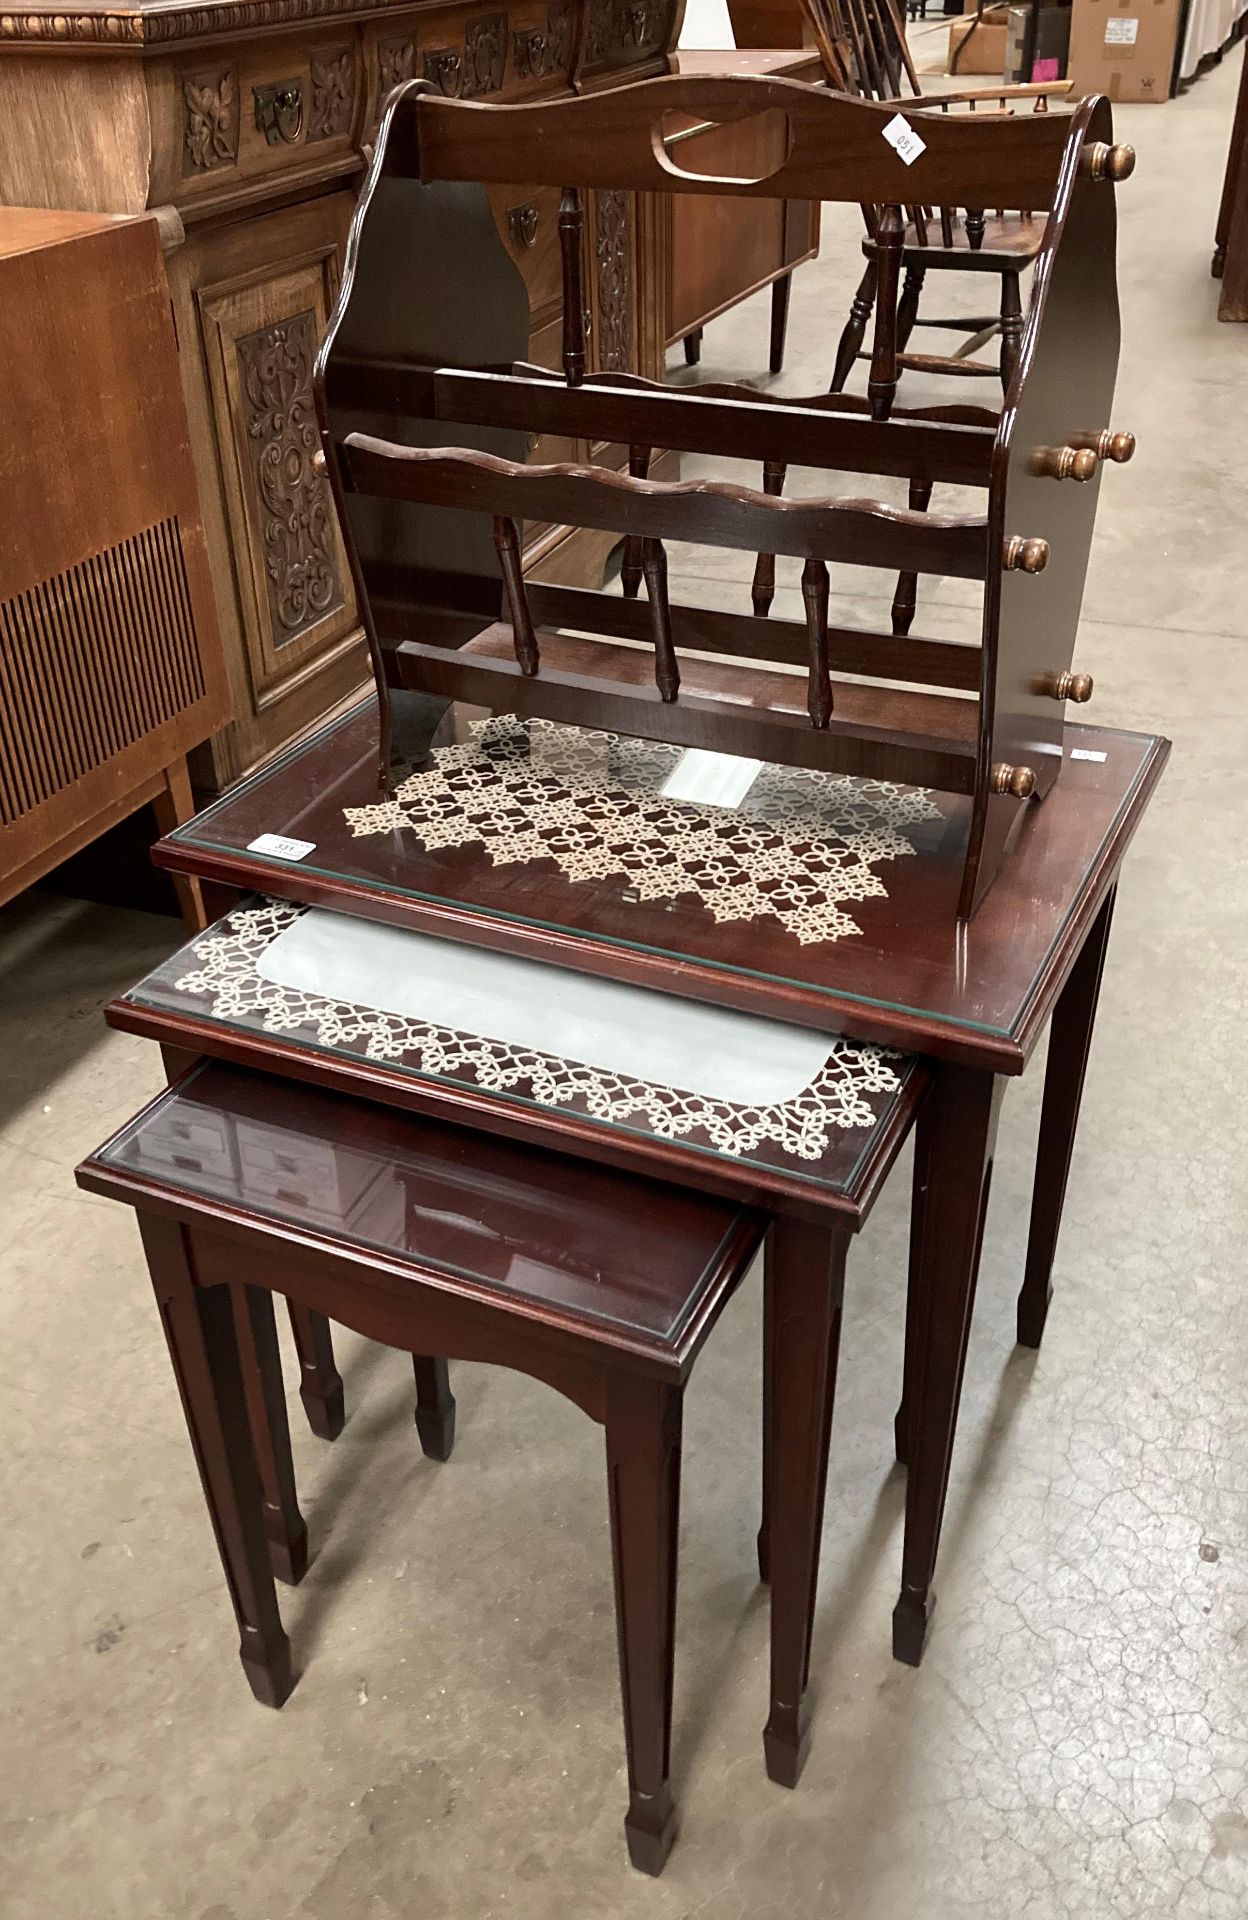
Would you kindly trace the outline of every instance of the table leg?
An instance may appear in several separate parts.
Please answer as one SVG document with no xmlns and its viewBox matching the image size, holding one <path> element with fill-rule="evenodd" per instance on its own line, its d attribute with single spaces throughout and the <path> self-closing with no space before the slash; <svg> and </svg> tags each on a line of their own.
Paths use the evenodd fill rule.
<svg viewBox="0 0 1248 1920">
<path fill-rule="evenodd" d="M 273 1571 L 285 1584 L 299 1584 L 308 1565 L 308 1533 L 298 1503 L 272 1295 L 254 1287 L 235 1286 L 230 1289 L 257 1467 L 262 1489 L 264 1521 Z"/>
<path fill-rule="evenodd" d="M 248 1423 L 246 1397 L 229 1287 L 201 1288 L 195 1285 L 185 1230 L 167 1218 L 139 1213 L 139 1226 L 198 1468 L 240 1634 L 240 1661 L 256 1699 L 279 1708 L 293 1688 L 289 1642 L 280 1621 L 262 1514 L 262 1496 Z"/>
<path fill-rule="evenodd" d="M 915 1403 L 915 1374 L 918 1350 L 922 1272 L 922 1244 L 931 1163 L 931 1100 L 926 1100 L 921 1107 L 915 1129 L 902 1395 L 894 1423 L 895 1453 L 900 1464 L 908 1464 L 911 1449 L 910 1416 Z"/>
<path fill-rule="evenodd" d="M 1115 899 L 1115 890 L 1111 890 L 1090 930 L 1054 1009 L 1051 1023 L 1025 1274 L 1017 1305 L 1017 1336 L 1021 1345 L 1039 1348 L 1052 1294 L 1051 1279 Z"/>
<path fill-rule="evenodd" d="M 918 1666 L 934 1603 L 932 1581 L 946 1496 L 989 1191 L 1002 1082 L 988 1071 L 942 1063 L 927 1101 L 928 1149 L 918 1288 L 907 1411 L 909 1465 L 901 1592 L 893 1616 L 893 1649 L 896 1659 Z"/>
<path fill-rule="evenodd" d="M 682 1392 L 678 1387 L 621 1374 L 610 1383 L 605 1431 L 622 1695 L 630 1793 L 625 1829 L 632 1865 L 649 1874 L 659 1874 L 676 1836 L 676 1813 L 670 1789 L 670 1737 L 672 1710 L 682 1410 Z"/>
<path fill-rule="evenodd" d="M 771 1698 L 764 1745 L 768 1776 L 780 1785 L 795 1786 L 809 1746 L 809 1702 L 806 1696 L 843 1297 L 847 1234 L 780 1216 L 772 1224 L 768 1272 L 772 1380 L 768 1502 L 771 1591 Z"/>
<path fill-rule="evenodd" d="M 773 1253 L 774 1226 L 767 1231 L 764 1249 L 762 1420 L 762 1493 L 760 1527 L 755 1541 L 760 1580 L 766 1585 L 770 1580 L 771 1484 L 773 1446 L 774 1390 L 774 1346 L 772 1334 L 774 1308 Z"/>
<path fill-rule="evenodd" d="M 421 1355 L 412 1355 L 417 1397 L 415 1420 L 422 1450 L 428 1458 L 443 1462 L 450 1458 L 454 1443 L 456 1404 L 450 1389 L 448 1364 L 445 1360 Z"/>
<path fill-rule="evenodd" d="M 300 1365 L 300 1396 L 312 1431 L 319 1437 L 332 1441 L 338 1437 L 345 1423 L 345 1404 L 343 1383 L 335 1365 L 330 1324 L 326 1316 L 291 1300 L 288 1304 L 290 1321 Z"/>
</svg>

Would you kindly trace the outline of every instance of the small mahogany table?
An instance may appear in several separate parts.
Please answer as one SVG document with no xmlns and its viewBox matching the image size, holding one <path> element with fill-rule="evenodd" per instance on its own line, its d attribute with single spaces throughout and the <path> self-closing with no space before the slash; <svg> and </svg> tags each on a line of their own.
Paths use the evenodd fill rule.
<svg viewBox="0 0 1248 1920">
<path fill-rule="evenodd" d="M 701 1346 L 756 1252 L 767 1222 L 756 1210 L 336 1095 L 209 1062 L 195 1066 L 77 1169 L 79 1185 L 134 1205 L 241 1636 L 241 1662 L 257 1698 L 280 1707 L 292 1687 L 290 1649 L 279 1617 L 249 1431 L 242 1327 L 256 1352 L 275 1353 L 270 1292 L 278 1292 L 394 1347 L 512 1366 L 550 1384 L 605 1428 L 630 1800 L 625 1826 L 634 1865 L 659 1872 L 676 1832 L 669 1774 L 683 1390 Z M 820 1479 L 827 1448 L 775 1398 L 772 1497 L 776 1545 L 796 1536 L 807 1478 Z M 875 1186 L 875 1163 L 904 1137 L 926 1084 L 920 1066 L 902 1073 L 877 1122 L 843 1154 L 847 1221 Z M 800 1609 L 777 1615 L 767 1742 L 794 1770 L 807 1646 Z M 799 1388 L 826 1363 L 829 1339 L 805 1341 L 810 1309 L 822 1316 L 823 1289 L 805 1287 L 791 1262 L 781 1272 L 775 1339 L 787 1379 Z M 804 1535 L 792 1569 L 813 1589 L 817 1532 Z"/>
<path fill-rule="evenodd" d="M 672 799 L 680 750 L 451 709 L 438 729 L 431 767 L 396 800 L 377 804 L 372 700 L 289 752 L 162 843 L 156 857 L 172 870 L 638 986 L 930 1056 L 934 1080 L 920 1126 L 900 1451 L 910 1456 L 901 1594 L 894 1615 L 894 1652 L 917 1664 L 933 1606 L 932 1579 L 948 1480 L 1001 1094 L 1053 1019 L 1027 1257 L 1018 1313 L 1019 1339 L 1039 1345 L 1119 869 L 1170 751 L 1161 737 L 1067 726 L 1064 775 L 1044 802 L 1030 809 L 1000 875 L 971 923 L 956 921 L 968 802 L 869 782 L 838 783 L 769 765 L 731 808 Z M 325 1042 L 176 985 L 189 972 L 184 955 L 107 1010 L 113 1024 L 191 1053 L 212 1053 L 386 1100 L 746 1199 L 776 1214 L 772 1269 L 799 1268 L 807 1294 L 834 1312 L 841 1280 L 836 1229 L 844 1195 L 798 1157 L 770 1147 L 752 1155 L 724 1153 L 697 1132 L 680 1141 L 597 1119 L 583 1099 L 545 1104 L 530 1085 L 517 1092 L 427 1059 L 411 1068 L 384 1048 Z M 815 1434 L 827 1432 L 833 1379 L 798 1354 L 800 1378 L 785 1380 L 784 1405 Z"/>
</svg>

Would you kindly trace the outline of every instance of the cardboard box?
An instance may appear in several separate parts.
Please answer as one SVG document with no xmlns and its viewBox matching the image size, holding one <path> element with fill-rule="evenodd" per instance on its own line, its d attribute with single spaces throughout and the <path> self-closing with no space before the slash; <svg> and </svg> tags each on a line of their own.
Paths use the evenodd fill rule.
<svg viewBox="0 0 1248 1920">
<path fill-rule="evenodd" d="M 1092 93 L 1105 93 L 1111 100 L 1130 102 L 1163 102 L 1169 98 L 1182 0 L 1074 0 L 1068 66 L 1074 99 Z"/>
<path fill-rule="evenodd" d="M 1033 17 L 1031 8 L 1024 5 L 1010 8 L 1005 70 L 1005 81 L 1012 83 L 1048 83 L 1057 81 L 1066 76 L 1069 45 L 1071 13 L 1069 6 L 1047 6 L 1039 8 L 1034 15 L 1034 33 L 1029 69 L 1024 71 L 1029 25 Z"/>
<path fill-rule="evenodd" d="M 950 28 L 947 71 L 952 76 L 987 75 L 1000 79 L 1003 75 L 1008 27 L 1008 9 L 1002 5 L 984 10 L 982 17 L 968 16 L 953 23 Z"/>
</svg>

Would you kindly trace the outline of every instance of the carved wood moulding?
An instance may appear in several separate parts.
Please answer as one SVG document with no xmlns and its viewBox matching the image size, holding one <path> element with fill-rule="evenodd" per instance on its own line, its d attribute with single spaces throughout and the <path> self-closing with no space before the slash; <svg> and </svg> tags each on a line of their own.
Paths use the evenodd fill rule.
<svg viewBox="0 0 1248 1920">
<path fill-rule="evenodd" d="M 423 76 L 447 96 L 468 99 L 479 98 L 502 89 L 506 69 L 509 41 L 507 13 L 500 11 L 476 17 L 465 24 L 463 51 L 452 47 L 428 49 L 423 53 Z"/>
<path fill-rule="evenodd" d="M 548 6 L 545 28 L 518 29 L 514 36 L 514 60 L 519 77 L 537 79 L 567 71 L 571 61 L 573 36 L 573 11 L 571 0 L 552 0 Z"/>
<path fill-rule="evenodd" d="M 240 121 L 238 80 L 233 67 L 186 75 L 182 80 L 183 120 L 183 174 L 193 174 L 235 164 L 237 159 Z"/>
<path fill-rule="evenodd" d="M 656 51 L 665 43 L 670 15 L 670 0 L 588 0 L 585 53 L 585 65 L 612 64 L 648 51 Z"/>
<path fill-rule="evenodd" d="M 340 137 L 351 132 L 355 99 L 355 70 L 353 49 L 349 46 L 320 55 L 313 54 L 310 63 L 311 96 L 307 137 L 310 143 Z"/>
<path fill-rule="evenodd" d="M 237 341 L 243 387 L 244 423 L 248 437 L 274 642 L 279 646 L 296 638 L 344 603 L 335 554 L 332 511 L 327 483 L 313 468 L 313 455 L 319 445 L 312 396 L 312 372 L 317 343 L 317 323 L 313 311 L 305 310 Z"/>
</svg>

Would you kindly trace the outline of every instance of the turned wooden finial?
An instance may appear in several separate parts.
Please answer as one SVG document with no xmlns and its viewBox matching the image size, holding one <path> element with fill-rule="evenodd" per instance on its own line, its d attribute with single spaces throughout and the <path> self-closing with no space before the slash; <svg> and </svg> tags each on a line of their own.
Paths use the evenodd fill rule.
<svg viewBox="0 0 1248 1920">
<path fill-rule="evenodd" d="M 1136 437 L 1130 432 L 1112 432 L 1106 429 L 1098 437 L 1096 449 L 1099 458 L 1123 465 L 1132 458 L 1136 448 Z"/>
<path fill-rule="evenodd" d="M 1089 447 L 1067 445 L 1054 448 L 1036 448 L 1029 464 L 1033 473 L 1062 480 L 1070 479 L 1085 483 L 1095 475 L 1100 460 L 1097 451 Z"/>
<path fill-rule="evenodd" d="M 1035 775 L 1032 769 L 1027 767 L 1014 767 L 1004 763 L 997 763 L 991 767 L 989 786 L 993 793 L 1010 795 L 1019 799 L 1025 799 L 1031 796 L 1035 787 Z"/>
<path fill-rule="evenodd" d="M 317 446 L 311 457 L 311 463 L 314 473 L 323 478 L 328 474 L 327 461 L 323 448 Z"/>
<path fill-rule="evenodd" d="M 1094 142 L 1085 147 L 1082 159 L 1083 169 L 1093 181 L 1109 180 L 1117 184 L 1129 178 L 1134 171 L 1136 160 L 1135 149 L 1129 145 Z"/>
<path fill-rule="evenodd" d="M 1044 570 L 1049 558 L 1049 546 L 1046 540 L 1015 535 L 1007 538 L 1003 556 L 1003 566 L 1005 571 L 1020 571 L 1030 574 L 1036 574 Z"/>
<path fill-rule="evenodd" d="M 1060 701 L 1069 701 L 1076 704 L 1084 704 L 1091 699 L 1094 688 L 1093 677 L 1087 674 L 1067 671 L 1043 675 L 1035 690 Z"/>
</svg>

